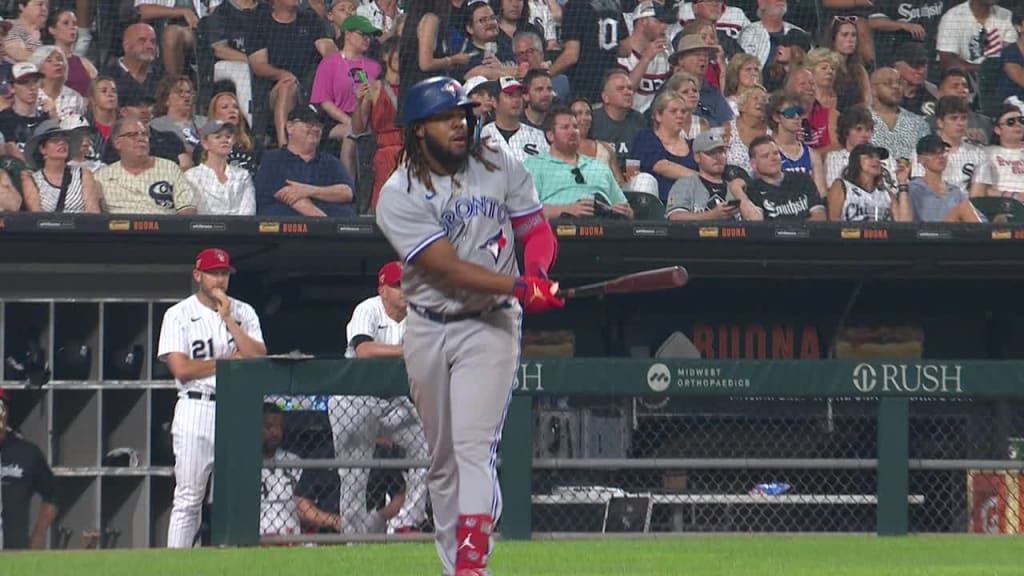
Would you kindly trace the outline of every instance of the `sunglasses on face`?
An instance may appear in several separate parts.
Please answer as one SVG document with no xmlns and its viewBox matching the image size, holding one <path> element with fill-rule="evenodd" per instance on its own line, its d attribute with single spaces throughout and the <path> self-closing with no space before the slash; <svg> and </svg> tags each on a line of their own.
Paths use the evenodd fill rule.
<svg viewBox="0 0 1024 576">
<path fill-rule="evenodd" d="M 1008 127 L 1012 127 L 1019 123 L 1024 127 L 1024 116 L 1019 117 L 1012 117 L 1004 121 L 1002 124 Z"/>
<path fill-rule="evenodd" d="M 781 110 L 777 113 L 788 119 L 792 119 L 804 116 L 805 112 L 804 107 L 796 105 L 798 106 L 791 106 Z"/>
<path fill-rule="evenodd" d="M 857 16 L 834 16 L 832 20 L 833 24 L 840 23 L 855 23 L 859 20 Z"/>
<path fill-rule="evenodd" d="M 585 180 L 583 175 L 579 167 L 574 167 L 571 171 L 574 177 L 577 184 L 584 184 Z"/>
</svg>

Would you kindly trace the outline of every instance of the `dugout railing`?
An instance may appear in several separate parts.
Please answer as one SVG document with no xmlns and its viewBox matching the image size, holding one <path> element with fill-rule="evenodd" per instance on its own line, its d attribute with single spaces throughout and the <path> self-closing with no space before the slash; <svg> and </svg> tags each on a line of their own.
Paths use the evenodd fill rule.
<svg viewBox="0 0 1024 576">
<path fill-rule="evenodd" d="M 1017 533 L 1022 527 L 1020 438 L 1024 432 L 1024 361 L 691 361 L 596 359 L 524 359 L 508 412 L 499 456 L 505 509 L 498 529 L 504 539 L 527 539 L 543 533 L 690 532 L 872 532 L 881 535 L 933 532 Z M 423 466 L 423 461 L 315 459 L 287 463 L 261 460 L 262 402 L 273 396 L 379 395 L 393 396 L 407 393 L 405 366 L 400 361 L 290 358 L 219 362 L 212 543 L 235 546 L 260 544 L 260 467 L 361 467 L 391 469 Z M 553 420 L 583 431 L 588 438 L 555 445 L 545 424 Z M 262 542 L 343 541 L 352 536 L 299 534 L 294 536 L 262 538 Z M 563 415 L 580 414 L 586 425 Z"/>
</svg>

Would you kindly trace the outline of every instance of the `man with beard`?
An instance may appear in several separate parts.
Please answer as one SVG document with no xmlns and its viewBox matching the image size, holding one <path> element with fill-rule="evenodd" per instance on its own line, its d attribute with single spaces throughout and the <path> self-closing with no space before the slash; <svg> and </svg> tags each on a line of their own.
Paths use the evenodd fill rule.
<svg viewBox="0 0 1024 576">
<path fill-rule="evenodd" d="M 124 32 L 122 43 L 123 57 L 108 65 L 100 74 L 112 77 L 115 81 L 118 97 L 122 100 L 137 100 L 143 97 L 154 98 L 156 87 L 161 78 L 160 68 L 155 63 L 157 48 L 156 33 L 150 25 L 140 22 L 127 26 Z"/>
<path fill-rule="evenodd" d="M 502 76 L 514 75 L 516 71 L 515 67 L 510 65 L 515 58 L 509 49 L 505 54 L 496 42 L 499 32 L 498 24 L 492 9 L 486 2 L 474 2 L 469 5 L 466 11 L 464 28 L 468 39 L 463 51 L 469 55 L 469 61 L 465 66 L 452 71 L 458 78 L 467 79 L 477 76 L 482 76 L 490 80 L 495 80 Z"/>
<path fill-rule="evenodd" d="M 757 57 L 763 68 L 772 62 L 776 53 L 779 41 L 782 37 L 792 29 L 802 30 L 794 25 L 783 20 L 787 10 L 786 0 L 758 0 L 758 13 L 760 20 L 752 23 L 743 29 L 739 39 L 739 44 L 744 51 Z"/>
<path fill-rule="evenodd" d="M 630 37 L 632 51 L 629 57 L 618 58 L 618 66 L 627 71 L 634 91 L 633 108 L 642 113 L 648 109 L 662 84 L 667 80 L 671 72 L 668 57 L 670 52 L 668 40 L 665 35 L 666 24 L 657 13 L 652 2 L 645 1 L 638 4 L 633 13 L 633 31 Z"/>
<path fill-rule="evenodd" d="M 892 68 L 882 68 L 871 74 L 871 82 L 873 89 L 872 114 L 874 122 L 874 130 L 872 142 L 875 146 L 885 148 L 897 159 L 911 157 L 918 141 L 930 132 L 923 118 L 901 107 L 902 99 L 902 81 L 898 72 Z"/>
<path fill-rule="evenodd" d="M 267 355 L 259 319 L 251 305 L 227 295 L 231 275 L 235 272 L 227 252 L 218 248 L 207 248 L 196 255 L 190 277 L 196 290 L 191 296 L 170 307 L 164 314 L 158 342 L 157 358 L 166 363 L 177 384 L 178 396 L 171 427 L 173 439 L 175 489 L 169 523 L 167 545 L 172 548 L 190 548 L 194 545 L 200 525 L 201 508 L 214 463 L 214 437 L 216 413 L 216 372 L 218 360 L 261 357 Z"/>
<path fill-rule="evenodd" d="M 502 147 L 511 157 L 523 162 L 527 157 L 547 152 L 548 143 L 539 129 L 524 124 L 520 121 L 523 110 L 523 87 L 514 77 L 504 77 L 499 80 L 500 87 L 495 106 L 494 121 L 486 125 L 481 132 L 480 139 L 489 139 L 490 144 Z"/>
<path fill-rule="evenodd" d="M 618 57 L 628 57 L 631 51 L 627 29 L 619 0 L 568 0 L 563 9 L 562 28 L 564 48 L 549 69 L 550 75 L 568 74 L 575 96 L 585 97 L 591 102 L 597 102 L 602 86 L 602 73 L 615 65 Z"/>
<path fill-rule="evenodd" d="M 436 76 L 419 82 L 404 94 L 401 123 L 404 127 L 404 146 L 397 169 L 383 187 L 375 218 L 378 225 L 403 262 L 401 286 L 407 297 L 408 312 L 403 352 L 413 398 L 425 432 L 431 458 L 428 480 L 434 519 L 436 547 L 446 576 L 486 576 L 494 526 L 501 515 L 501 496 L 495 464 L 507 404 L 519 369 L 521 312 L 536 313 L 565 306 L 555 282 L 547 279 L 558 245 L 524 165 L 499 148 L 470 141 L 468 127 L 474 105 L 454 79 Z M 514 248 L 516 239 L 523 243 L 525 274 L 520 274 Z"/>
<path fill-rule="evenodd" d="M 733 220 L 739 212 L 738 204 L 728 189 L 728 184 L 723 178 L 726 162 L 726 146 L 720 127 L 699 133 L 693 143 L 694 157 L 698 166 L 698 174 L 678 179 L 670 190 L 666 206 L 666 218 L 670 220 Z"/>
<path fill-rule="evenodd" d="M 544 125 L 547 114 L 551 108 L 555 96 L 550 75 L 544 70 L 530 70 L 523 79 L 524 91 L 524 109 L 520 119 L 523 124 L 539 129 Z"/>
<path fill-rule="evenodd" d="M 629 218 L 634 214 L 607 163 L 579 154 L 580 134 L 575 116 L 568 108 L 561 107 L 551 112 L 544 128 L 545 135 L 550 143 L 550 152 L 526 159 L 525 166 L 531 174 L 547 218 L 556 218 L 565 213 L 578 217 L 595 216 L 595 199 L 599 194 L 610 207 L 613 213 Z"/>
</svg>

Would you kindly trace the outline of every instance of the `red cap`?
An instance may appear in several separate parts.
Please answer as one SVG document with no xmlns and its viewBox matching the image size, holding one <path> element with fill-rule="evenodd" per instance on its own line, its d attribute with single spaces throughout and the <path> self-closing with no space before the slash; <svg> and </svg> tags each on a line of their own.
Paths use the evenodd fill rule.
<svg viewBox="0 0 1024 576">
<path fill-rule="evenodd" d="M 222 269 L 228 269 L 232 274 L 236 270 L 231 266 L 229 254 L 224 250 L 217 248 L 209 248 L 200 252 L 196 258 L 195 269 L 201 271 L 208 271 Z"/>
<path fill-rule="evenodd" d="M 388 286 L 392 286 L 400 283 L 402 270 L 400 262 L 396 261 L 391 261 L 382 266 L 378 272 L 378 287 Z"/>
</svg>

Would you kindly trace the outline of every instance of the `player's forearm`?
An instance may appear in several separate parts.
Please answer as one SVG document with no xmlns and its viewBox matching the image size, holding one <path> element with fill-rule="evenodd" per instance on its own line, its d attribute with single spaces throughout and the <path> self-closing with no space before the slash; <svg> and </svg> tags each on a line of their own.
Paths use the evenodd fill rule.
<svg viewBox="0 0 1024 576">
<path fill-rule="evenodd" d="M 242 329 L 234 320 L 230 318 L 224 321 L 228 329 L 234 339 L 238 354 L 242 358 L 251 358 L 266 356 L 266 348 L 264 343 L 253 338 Z"/>
<path fill-rule="evenodd" d="M 45 539 L 47 531 L 57 515 L 57 508 L 55 504 L 45 502 L 40 505 L 40 510 L 35 524 L 32 531 L 30 545 L 32 549 L 41 549 L 45 548 Z"/>
<path fill-rule="evenodd" d="M 175 358 L 169 357 L 167 361 L 168 366 L 171 372 L 177 380 L 184 382 L 208 377 L 216 374 L 216 364 L 215 359 L 192 359 L 188 358 L 183 354 L 175 354 Z"/>
<path fill-rule="evenodd" d="M 325 528 L 340 532 L 342 521 L 339 515 L 327 512 L 320 509 L 309 499 L 302 497 L 295 497 L 296 506 L 301 522 L 306 525 L 318 528 Z"/>
<path fill-rule="evenodd" d="M 392 345 L 369 341 L 361 343 L 355 348 L 356 358 L 402 357 L 403 353 L 403 347 L 399 345 Z"/>
<path fill-rule="evenodd" d="M 451 244 L 445 239 L 440 239 L 429 245 L 416 255 L 412 263 L 427 273 L 433 282 L 449 289 L 470 291 L 489 294 L 514 294 L 515 277 L 491 271 L 460 259 Z"/>
</svg>

